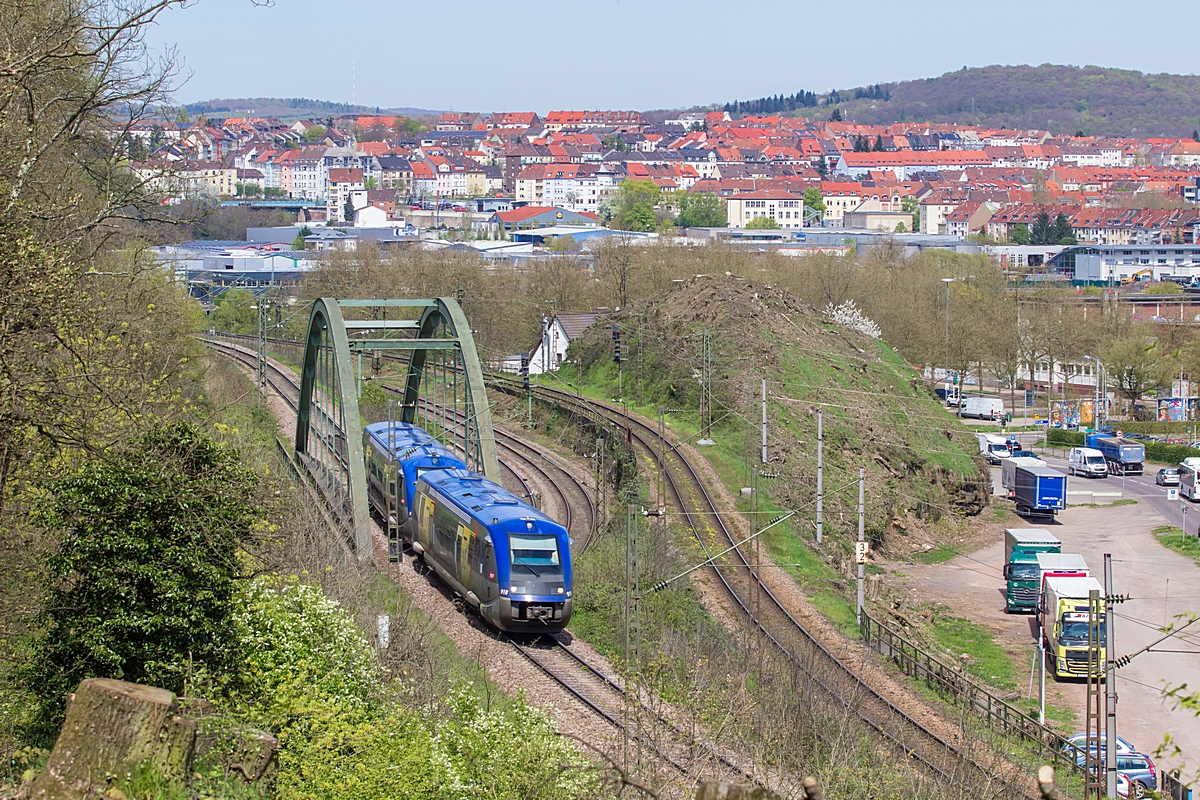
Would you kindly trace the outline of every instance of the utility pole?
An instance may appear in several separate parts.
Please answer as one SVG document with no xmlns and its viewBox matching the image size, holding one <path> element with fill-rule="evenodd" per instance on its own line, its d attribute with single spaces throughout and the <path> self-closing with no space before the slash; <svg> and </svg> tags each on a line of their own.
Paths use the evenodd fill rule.
<svg viewBox="0 0 1200 800">
<path fill-rule="evenodd" d="M 861 627 L 862 621 L 862 616 L 864 605 L 865 553 L 864 518 L 865 514 L 864 501 L 864 468 L 860 466 L 858 488 L 858 546 L 856 555 L 857 565 L 857 596 L 856 617 Z"/>
<path fill-rule="evenodd" d="M 639 609 L 640 599 L 638 549 L 637 535 L 638 531 L 637 511 L 635 505 L 631 503 L 627 507 L 626 586 L 625 642 L 626 682 L 624 697 L 626 717 L 623 733 L 624 768 L 628 775 L 629 765 L 629 730 L 638 699 L 638 684 L 640 632 L 640 620 Z"/>
<path fill-rule="evenodd" d="M 257 358 L 257 368 L 256 373 L 257 383 L 260 393 L 265 395 L 267 388 L 266 347 L 267 312 L 268 306 L 265 296 L 258 303 Z"/>
<path fill-rule="evenodd" d="M 818 414 L 817 441 L 817 488 L 816 511 L 816 543 L 821 544 L 823 540 L 823 445 L 822 413 L 819 409 Z"/>
<path fill-rule="evenodd" d="M 762 378 L 762 421 L 761 444 L 761 462 L 764 466 L 768 461 L 767 451 L 767 397 L 766 378 Z"/>
<path fill-rule="evenodd" d="M 1106 792 L 1108 798 L 1117 798 L 1117 776 L 1116 753 L 1117 729 L 1116 706 L 1118 697 L 1115 684 L 1116 668 L 1114 653 L 1114 616 L 1111 607 L 1115 593 L 1112 572 L 1112 555 L 1106 552 L 1104 560 L 1105 625 L 1104 645 L 1106 649 L 1105 694 L 1106 715 L 1105 738 L 1107 746 L 1105 750 Z"/>
<path fill-rule="evenodd" d="M 761 618 L 761 590 L 759 578 L 759 570 L 761 563 L 760 542 L 762 536 L 754 536 L 754 551 L 752 556 L 754 567 L 751 574 L 753 580 L 751 586 L 755 622 Z M 760 526 L 759 517 L 759 471 L 756 467 L 752 469 L 751 483 L 753 496 L 752 528 L 757 530 Z"/>
<path fill-rule="evenodd" d="M 658 503 L 660 508 L 665 508 L 666 504 L 666 490 L 665 486 L 666 478 L 664 469 L 659 469 L 656 471 L 657 479 L 657 483 Z M 665 409 L 662 405 L 658 405 L 658 427 L 659 439 L 665 447 L 667 441 L 665 435 Z"/>
<path fill-rule="evenodd" d="M 1045 722 L 1046 652 L 1045 647 L 1045 637 L 1044 630 L 1041 626 L 1041 616 L 1039 613 L 1039 651 L 1041 658 L 1041 664 L 1039 674 L 1039 723 L 1044 726 Z"/>
<path fill-rule="evenodd" d="M 705 329 L 702 336 L 701 403 L 701 426 L 700 435 L 697 441 L 697 445 L 710 445 L 714 443 L 711 437 L 712 413 L 711 404 L 712 400 L 711 391 L 711 339 L 709 330 Z"/>
<path fill-rule="evenodd" d="M 596 439 L 596 456 L 595 460 L 596 470 L 595 476 L 597 504 L 596 514 L 598 520 L 602 521 L 606 520 L 606 491 L 607 493 L 605 466 L 605 443 L 602 436 Z"/>
<path fill-rule="evenodd" d="M 1092 589 L 1089 593 L 1088 636 L 1088 662 L 1085 727 L 1085 798 L 1099 800 L 1105 796 L 1105 781 L 1101 775 L 1102 766 L 1100 753 L 1102 718 L 1100 682 L 1103 677 L 1104 664 L 1100 661 L 1100 649 L 1103 643 L 1100 633 L 1100 618 L 1101 600 L 1099 591 Z"/>
</svg>

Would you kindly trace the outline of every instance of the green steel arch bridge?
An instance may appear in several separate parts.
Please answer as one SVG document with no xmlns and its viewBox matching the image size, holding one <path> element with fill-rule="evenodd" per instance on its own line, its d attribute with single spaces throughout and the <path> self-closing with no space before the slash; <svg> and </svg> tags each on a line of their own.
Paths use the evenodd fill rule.
<svg viewBox="0 0 1200 800">
<path fill-rule="evenodd" d="M 481 364 L 469 326 L 457 300 L 447 297 L 430 299 L 318 299 L 311 309 L 301 364 L 293 458 L 297 467 L 303 467 L 349 534 L 356 556 L 363 561 L 372 556 L 371 522 L 363 441 L 364 417 L 358 405 L 364 378 L 364 359 L 368 369 L 376 372 L 384 352 L 408 354 L 402 399 L 388 403 L 386 419 L 420 426 L 448 447 L 458 452 L 472 470 L 500 483 L 496 444 Z M 259 325 L 259 383 L 265 390 L 265 325 Z"/>
</svg>

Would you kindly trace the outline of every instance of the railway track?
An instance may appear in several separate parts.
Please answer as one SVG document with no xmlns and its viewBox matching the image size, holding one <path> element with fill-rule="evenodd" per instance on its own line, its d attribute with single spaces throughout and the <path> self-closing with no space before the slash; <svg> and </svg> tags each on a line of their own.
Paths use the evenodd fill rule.
<svg viewBox="0 0 1200 800">
<path fill-rule="evenodd" d="M 737 764 L 733 758 L 700 742 L 662 714 L 651 709 L 640 696 L 630 703 L 624 684 L 587 660 L 557 637 L 545 636 L 531 640 L 501 635 L 519 654 L 593 713 L 628 738 L 635 752 L 659 763 L 670 775 L 660 772 L 654 777 L 660 781 L 672 780 L 685 789 L 702 778 L 730 778 L 762 785 L 762 781 Z M 565 508 L 571 508 L 571 495 L 585 499 L 586 542 L 590 540 L 595 522 L 595 509 L 587 492 L 564 467 L 536 449 L 503 432 L 500 444 L 523 464 L 538 472 L 559 492 Z M 268 360 L 268 385 L 295 411 L 300 387 L 294 377 Z M 257 353 L 233 343 L 205 339 L 208 346 L 248 367 L 257 367 Z M 528 490 L 528 485 L 513 468 L 504 464 Z M 641 765 L 643 772 L 648 765 L 643 761 Z"/>
<path fill-rule="evenodd" d="M 989 785 L 1004 779 L 966 755 L 956 744 L 943 738 L 887 699 L 818 641 L 769 589 L 749 563 L 724 521 L 691 463 L 654 428 L 612 406 L 554 389 L 539 386 L 534 392 L 572 412 L 595 418 L 599 416 L 620 426 L 629 438 L 663 471 L 669 498 L 678 509 L 707 556 L 711 556 L 710 541 L 720 549 L 733 548 L 722 558 L 713 560 L 711 570 L 738 608 L 758 631 L 835 701 L 884 738 L 900 752 L 942 781 L 958 783 L 968 780 Z M 995 796 L 1011 796 L 1014 789 L 1021 796 L 1034 796 L 1024 787 L 1007 785 Z"/>
<path fill-rule="evenodd" d="M 578 555 L 585 549 L 594 532 L 596 513 L 594 504 L 586 489 L 567 469 L 538 449 L 509 434 L 497 429 L 494 433 L 496 437 L 498 450 L 507 452 L 512 459 L 525 465 L 529 471 L 541 476 L 544 483 L 552 489 L 564 511 L 563 525 L 573 537 L 577 535 L 584 536 L 579 549 L 573 551 Z M 536 498 L 532 488 L 504 459 L 498 459 L 501 468 L 510 473 L 523 488 L 525 497 L 533 504 Z M 457 410 L 447 409 L 445 413 L 454 426 L 460 425 L 464 418 Z M 381 384 L 387 392 L 398 395 L 402 394 L 401 390 L 386 384 Z M 419 397 L 418 402 L 428 409 L 428 401 Z M 575 509 L 582 509 L 584 514 L 576 514 Z"/>
<path fill-rule="evenodd" d="M 506 637 L 521 655 L 577 699 L 619 731 L 628 735 L 630 747 L 647 752 L 676 773 L 675 779 L 685 778 L 690 785 L 702 779 L 733 779 L 763 785 L 761 780 L 743 768 L 731 757 L 697 741 L 666 716 L 650 708 L 640 699 L 631 702 L 622 681 L 603 672 L 556 636 L 544 636 L 528 641 Z"/>
<path fill-rule="evenodd" d="M 268 374 L 267 381 L 269 386 L 294 411 L 298 409 L 299 385 L 293 376 L 267 359 Z M 223 341 L 205 339 L 206 344 L 242 364 L 252 368 L 257 368 L 257 353 L 238 345 Z M 532 498 L 533 491 L 526 480 L 508 463 L 501 459 L 500 466 L 520 488 L 525 497 Z"/>
<path fill-rule="evenodd" d="M 663 472 L 668 494 L 708 557 L 712 541 L 719 549 L 732 548 L 724 557 L 714 559 L 710 568 L 741 612 L 764 637 L 832 699 L 919 766 L 945 782 L 983 781 L 985 786 L 1004 779 L 966 755 L 955 743 L 944 739 L 890 701 L 842 662 L 807 630 L 761 580 L 737 544 L 695 470 L 678 448 L 652 427 L 607 404 L 546 387 L 537 387 L 534 392 L 574 413 L 592 418 L 601 417 L 618 426 Z M 621 693 L 606 681 L 571 666 L 563 656 L 546 656 L 547 650 L 513 642 L 522 655 L 611 724 L 621 726 L 620 719 L 612 714 L 612 697 L 605 701 L 604 694 Z M 562 481 L 537 461 L 543 454 L 511 436 L 497 432 L 500 445 L 545 477 L 559 494 L 565 508 L 572 508 Z M 993 796 L 1011 796 L 1014 789 L 1023 797 L 1034 797 L 1026 788 L 1007 784 Z M 659 754 L 677 772 L 688 773 L 681 763 L 670 754 Z M 294 380 L 272 365 L 271 369 L 296 392 Z M 295 407 L 293 398 L 279 388 L 279 381 L 268 378 L 273 388 Z M 594 507 L 589 498 L 589 536 L 596 523 Z M 257 355 L 233 345 L 223 345 L 253 359 Z M 551 463 L 559 475 L 572 476 L 558 464 Z M 580 494 L 588 498 L 587 493 L 575 482 Z M 496 381 L 512 384 L 506 376 Z M 756 594 L 760 601 L 752 607 Z"/>
</svg>

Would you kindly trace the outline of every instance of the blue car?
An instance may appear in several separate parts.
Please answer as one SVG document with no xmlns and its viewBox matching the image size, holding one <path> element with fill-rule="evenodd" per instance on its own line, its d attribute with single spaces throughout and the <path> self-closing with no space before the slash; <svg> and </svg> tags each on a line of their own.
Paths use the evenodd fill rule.
<svg viewBox="0 0 1200 800">
<path fill-rule="evenodd" d="M 1141 798 L 1146 797 L 1148 792 L 1157 791 L 1158 785 L 1156 768 L 1151 758 L 1147 754 L 1118 752 L 1116 756 L 1116 767 L 1117 771 L 1126 775 L 1130 781 L 1133 797 Z M 1085 766 L 1086 758 L 1082 751 L 1077 751 L 1076 756 L 1076 761 L 1079 766 Z M 1103 765 L 1106 753 L 1102 747 L 1098 752 L 1098 757 Z M 1090 749 L 1094 756 L 1097 752 L 1094 747 Z"/>
</svg>

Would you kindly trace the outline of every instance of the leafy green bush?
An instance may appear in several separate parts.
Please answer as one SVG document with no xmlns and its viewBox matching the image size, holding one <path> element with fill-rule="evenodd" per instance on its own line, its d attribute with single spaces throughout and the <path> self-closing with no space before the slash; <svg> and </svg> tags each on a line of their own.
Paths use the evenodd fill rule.
<svg viewBox="0 0 1200 800">
<path fill-rule="evenodd" d="M 1142 442 L 1145 446 L 1146 460 L 1156 463 L 1169 464 L 1178 464 L 1186 458 L 1200 456 L 1200 449 L 1189 447 L 1185 445 L 1179 445 L 1151 442 Z"/>
<path fill-rule="evenodd" d="M 237 580 L 242 574 L 238 552 L 253 540 L 260 513 L 255 501 L 256 475 L 241 464 L 237 451 L 224 448 L 187 423 L 152 431 L 138 442 L 87 462 L 77 475 L 51 484 L 49 500 L 39 515 L 48 529 L 57 533 L 57 547 L 46 560 L 48 583 L 36 637 L 30 644 L 30 657 L 19 673 L 23 683 L 40 703 L 29 736 L 34 743 L 51 745 L 62 721 L 64 697 L 86 677 L 112 677 L 159 686 L 183 694 L 188 677 L 226 675 L 234 671 L 238 655 L 231 614 Z"/>
<path fill-rule="evenodd" d="M 227 705 L 232 718 L 274 731 L 280 742 L 276 796 L 279 800 L 406 798 L 549 798 L 553 800 L 594 796 L 596 786 L 574 746 L 556 735 L 548 718 L 522 702 L 484 706 L 464 685 L 451 690 L 445 700 L 450 712 L 438 717 L 429 709 L 406 708 L 389 695 L 383 674 L 368 643 L 346 612 L 316 586 L 275 578 L 261 578 L 249 583 L 237 602 L 234 618 L 246 658 L 243 678 Z"/>
<path fill-rule="evenodd" d="M 1080 431 L 1075 431 L 1050 428 L 1047 433 L 1047 441 L 1050 446 L 1060 446 L 1069 447 L 1084 446 L 1085 442 L 1085 434 Z"/>
</svg>

